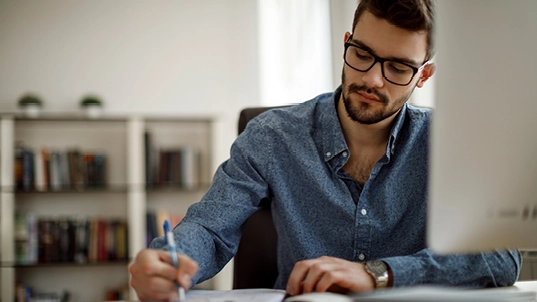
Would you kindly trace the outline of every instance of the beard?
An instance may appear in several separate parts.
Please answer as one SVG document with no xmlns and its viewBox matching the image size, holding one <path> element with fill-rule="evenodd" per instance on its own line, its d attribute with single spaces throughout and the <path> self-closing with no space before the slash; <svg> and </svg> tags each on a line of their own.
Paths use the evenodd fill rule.
<svg viewBox="0 0 537 302">
<path fill-rule="evenodd" d="M 389 97 L 381 93 L 377 90 L 373 88 L 370 88 L 364 85 L 359 85 L 352 83 L 347 85 L 346 82 L 345 70 L 343 68 L 342 75 L 342 97 L 347 114 L 353 121 L 366 125 L 370 125 L 378 123 L 390 117 L 399 111 L 409 98 L 416 86 L 415 86 L 406 94 L 392 102 L 391 103 Z M 353 102 L 349 96 L 352 92 L 357 93 L 363 92 L 375 95 L 379 100 L 377 105 L 381 105 L 381 108 L 375 109 L 372 103 L 371 104 L 360 102 Z"/>
</svg>

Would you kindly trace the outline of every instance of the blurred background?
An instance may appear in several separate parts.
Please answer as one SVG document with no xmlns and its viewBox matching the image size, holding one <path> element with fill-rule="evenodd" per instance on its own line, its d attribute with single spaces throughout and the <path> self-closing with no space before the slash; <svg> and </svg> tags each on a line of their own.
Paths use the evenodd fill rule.
<svg viewBox="0 0 537 302">
<path fill-rule="evenodd" d="M 230 0 L 128 1 L 73 1 L 67 0 L 33 1 L 1 0 L 0 5 L 0 112 L 17 110 L 16 102 L 24 93 L 31 92 L 42 96 L 45 112 L 78 111 L 78 102 L 84 94 L 97 94 L 104 102 L 104 112 L 110 114 L 154 114 L 208 115 L 215 116 L 222 124 L 221 145 L 223 160 L 235 134 L 235 125 L 239 110 L 248 106 L 271 105 L 302 102 L 322 93 L 334 90 L 340 83 L 344 33 L 351 30 L 353 14 L 357 4 L 356 0 Z M 419 102 L 428 105 L 429 97 Z"/>
<path fill-rule="evenodd" d="M 107 285 L 127 284 L 124 262 L 116 266 L 97 261 L 97 267 L 57 266 L 13 262 L 18 255 L 19 231 L 27 244 L 28 230 L 19 230 L 15 214 L 30 213 L 35 217 L 61 215 L 71 217 L 80 213 L 128 221 L 130 258 L 145 242 L 142 233 L 146 232 L 144 219 L 146 210 L 179 209 L 183 215 L 189 204 L 199 200 L 218 165 L 228 158 L 230 146 L 237 135 L 237 123 L 240 110 L 246 107 L 269 106 L 303 102 L 339 86 L 343 60 L 343 41 L 345 32 L 350 31 L 357 0 L 161 0 L 157 1 L 125 0 L 106 1 L 56 0 L 39 1 L 23 0 L 0 0 L 0 114 L 6 117 L 0 126 L 2 141 L 2 199 L 0 228 L 2 269 L 0 280 L 3 302 L 22 296 L 17 290 L 31 287 L 37 292 L 53 291 L 56 296 L 64 289 L 77 301 L 110 300 L 118 297 L 103 294 Z M 26 192 L 13 191 L 12 179 L 14 144 L 21 141 L 33 152 L 50 147 L 64 150 L 74 146 L 89 150 L 105 150 L 107 158 L 107 182 L 118 186 L 87 195 L 63 189 L 35 193 L 33 186 Z M 137 161 L 143 158 L 143 130 L 150 132 L 161 149 L 174 152 L 186 145 L 201 149 L 202 184 L 194 189 L 186 189 L 140 192 L 132 188 L 147 174 Z M 16 103 L 28 93 L 38 96 L 43 102 L 41 115 L 53 118 L 36 121 L 10 118 L 10 113 L 21 113 Z M 81 98 L 92 94 L 103 102 L 102 122 L 78 120 Z M 434 77 L 425 88 L 416 90 L 411 102 L 423 106 L 433 106 Z M 231 289 L 232 273 L 228 266 L 219 277 L 205 288 Z M 122 120 L 106 120 L 116 116 Z"/>
</svg>

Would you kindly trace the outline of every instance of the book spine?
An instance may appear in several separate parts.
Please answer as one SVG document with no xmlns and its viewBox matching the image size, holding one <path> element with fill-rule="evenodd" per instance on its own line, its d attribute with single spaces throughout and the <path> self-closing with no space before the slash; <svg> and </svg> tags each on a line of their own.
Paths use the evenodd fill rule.
<svg viewBox="0 0 537 302">
<path fill-rule="evenodd" d="M 49 162 L 50 178 L 51 191 L 61 191 L 62 189 L 61 177 L 60 166 L 60 162 L 59 155 L 58 151 L 54 150 L 50 152 Z"/>
<path fill-rule="evenodd" d="M 180 165 L 181 169 L 181 173 L 182 187 L 186 189 L 194 189 L 198 185 L 197 180 L 197 166 L 196 151 L 194 147 L 190 146 L 186 146 L 182 149 L 181 156 L 181 163 Z"/>
<path fill-rule="evenodd" d="M 29 248 L 27 262 L 31 264 L 37 263 L 39 259 L 39 242 L 38 221 L 37 217 L 34 213 L 30 212 L 26 214 L 28 238 L 28 246 Z"/>
<path fill-rule="evenodd" d="M 15 243 L 15 261 L 18 263 L 26 263 L 29 257 L 29 240 L 28 225 L 27 216 L 22 213 L 16 213 L 15 218 L 15 237 L 14 235 Z"/>
<path fill-rule="evenodd" d="M 19 145 L 16 145 L 14 153 L 14 175 L 15 189 L 18 190 L 22 190 L 23 168 L 23 147 Z"/>
<path fill-rule="evenodd" d="M 67 218 L 63 218 L 57 221 L 58 229 L 58 260 L 61 262 L 68 262 L 71 258 L 69 254 L 70 241 L 69 228 L 69 222 Z"/>
<path fill-rule="evenodd" d="M 50 170 L 50 153 L 47 149 L 43 149 L 41 150 L 42 156 L 42 163 L 44 171 L 43 173 L 44 177 L 44 183 L 45 189 L 46 191 L 51 190 L 50 177 L 51 179 Z"/>
<path fill-rule="evenodd" d="M 22 187 L 23 191 L 30 191 L 34 190 L 34 163 L 35 159 L 34 158 L 34 154 L 31 150 L 27 149 L 23 149 L 22 156 Z"/>
<path fill-rule="evenodd" d="M 88 219 L 83 217 L 79 217 L 74 220 L 75 226 L 75 234 L 74 257 L 74 261 L 77 263 L 88 263 L 88 247 L 89 243 L 88 234 L 89 229 L 88 224 Z"/>
<path fill-rule="evenodd" d="M 35 153 L 35 158 L 34 162 L 35 168 L 34 167 L 35 174 L 34 172 L 35 181 L 34 179 L 35 185 L 35 189 L 38 191 L 46 191 L 44 170 L 43 159 L 43 155 L 41 151 L 39 151 Z"/>
</svg>

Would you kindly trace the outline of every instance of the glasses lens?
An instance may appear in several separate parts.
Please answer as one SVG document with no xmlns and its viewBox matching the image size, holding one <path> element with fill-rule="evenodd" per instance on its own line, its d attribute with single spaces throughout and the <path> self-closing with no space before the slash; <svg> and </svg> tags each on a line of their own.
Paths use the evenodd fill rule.
<svg viewBox="0 0 537 302">
<path fill-rule="evenodd" d="M 384 72 L 385 76 L 388 80 L 398 84 L 406 84 L 410 82 L 413 76 L 413 69 L 406 65 L 398 62 L 390 61 L 384 61 Z"/>
<path fill-rule="evenodd" d="M 414 70 L 410 66 L 394 61 L 384 61 L 383 65 L 384 75 L 388 81 L 396 84 L 407 85 L 411 80 L 414 74 Z M 345 57 L 346 64 L 359 71 L 368 71 L 376 62 L 376 58 L 367 51 L 353 45 L 349 45 L 346 52 Z"/>
<path fill-rule="evenodd" d="M 349 46 L 346 53 L 346 60 L 349 65 L 354 68 L 360 71 L 365 71 L 369 69 L 375 62 L 375 58 L 368 52 L 364 50 L 354 46 Z"/>
</svg>

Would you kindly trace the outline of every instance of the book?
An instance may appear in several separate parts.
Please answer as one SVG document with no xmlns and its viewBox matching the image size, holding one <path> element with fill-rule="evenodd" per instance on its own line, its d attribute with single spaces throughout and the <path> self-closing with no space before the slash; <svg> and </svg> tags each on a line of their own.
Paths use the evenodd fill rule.
<svg viewBox="0 0 537 302">
<path fill-rule="evenodd" d="M 46 149 L 42 149 L 41 152 L 42 156 L 41 156 L 43 168 L 43 170 L 44 186 L 46 191 L 51 190 L 50 183 L 50 156 L 50 152 Z"/>
<path fill-rule="evenodd" d="M 33 151 L 27 148 L 23 148 L 22 151 L 22 191 L 33 191 L 35 188 L 34 165 L 35 160 Z"/>
<path fill-rule="evenodd" d="M 42 218 L 38 220 L 38 227 L 39 231 L 38 240 L 38 257 L 39 263 L 47 263 L 52 262 L 53 258 L 53 249 L 52 245 L 54 244 L 52 220 Z"/>
<path fill-rule="evenodd" d="M 186 146 L 182 148 L 181 153 L 180 173 L 181 175 L 181 186 L 187 189 L 193 189 L 199 185 L 199 156 L 197 150 L 192 146 Z"/>
<path fill-rule="evenodd" d="M 18 263 L 26 263 L 29 257 L 29 237 L 27 223 L 27 216 L 22 213 L 15 213 L 15 227 L 14 231 L 15 231 L 14 235 L 15 243 L 15 261 Z"/>
<path fill-rule="evenodd" d="M 27 260 L 26 258 L 27 263 L 34 264 L 38 262 L 39 254 L 38 256 L 39 250 L 39 240 L 38 235 L 39 237 L 38 226 L 38 219 L 36 214 L 32 212 L 25 213 L 26 218 L 26 222 L 28 239 L 28 249 Z"/>
<path fill-rule="evenodd" d="M 53 191 L 61 191 L 62 189 L 61 176 L 60 161 L 60 157 L 59 152 L 55 150 L 51 150 L 50 153 L 49 160 L 50 182 L 50 189 Z"/>
<path fill-rule="evenodd" d="M 120 220 L 119 219 L 116 223 L 115 232 L 115 242 L 116 260 L 125 260 L 128 258 L 127 239 L 127 225 L 126 221 Z"/>
<path fill-rule="evenodd" d="M 35 190 L 38 191 L 46 191 L 47 189 L 45 182 L 45 170 L 43 157 L 43 153 L 40 151 L 35 153 L 34 168 L 35 173 L 34 174 L 35 179 L 34 180 L 35 186 Z"/>
<path fill-rule="evenodd" d="M 73 260 L 77 263 L 84 263 L 88 262 L 88 257 L 89 235 L 89 225 L 87 217 L 78 217 L 74 219 L 74 227 L 75 239 Z"/>
</svg>

